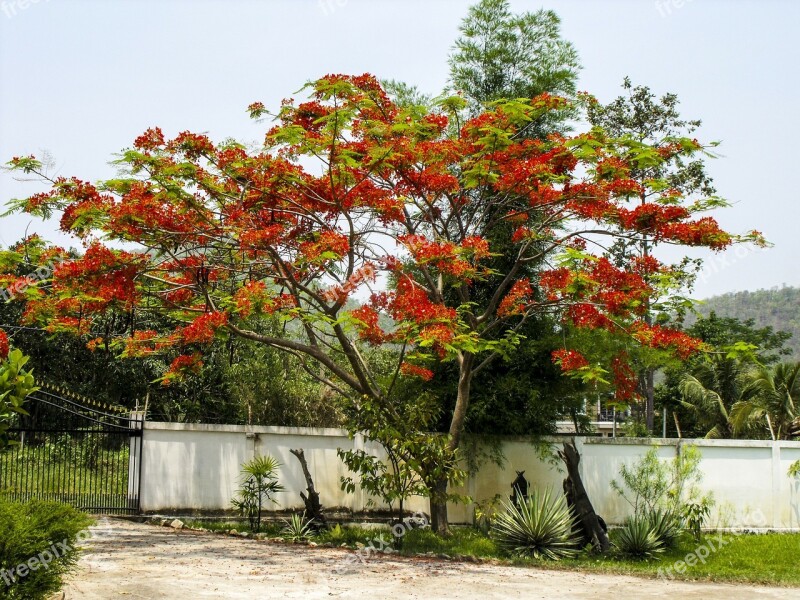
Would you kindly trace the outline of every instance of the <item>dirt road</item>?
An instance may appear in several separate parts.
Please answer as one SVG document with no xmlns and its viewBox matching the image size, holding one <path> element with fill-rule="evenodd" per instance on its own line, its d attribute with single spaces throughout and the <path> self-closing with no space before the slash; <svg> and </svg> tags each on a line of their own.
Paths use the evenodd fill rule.
<svg viewBox="0 0 800 600">
<path fill-rule="evenodd" d="M 322 599 L 401 598 L 471 600 L 508 599 L 620 600 L 650 598 L 680 598 L 684 600 L 748 600 L 800 598 L 800 590 L 696 583 L 665 582 L 624 576 L 597 575 L 433 560 L 406 559 L 390 556 L 373 557 L 363 563 L 353 560 L 353 554 L 340 550 L 281 544 L 138 524 L 116 519 L 100 519 L 80 563 L 80 570 L 71 579 L 66 589 L 67 600 L 154 599 L 195 599 L 216 598 L 228 600 L 274 598 Z"/>
</svg>

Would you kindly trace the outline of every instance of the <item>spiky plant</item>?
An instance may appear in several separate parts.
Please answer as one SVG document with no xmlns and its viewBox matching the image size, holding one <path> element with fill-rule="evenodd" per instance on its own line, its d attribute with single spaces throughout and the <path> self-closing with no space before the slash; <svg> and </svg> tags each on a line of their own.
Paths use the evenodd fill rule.
<svg viewBox="0 0 800 600">
<path fill-rule="evenodd" d="M 553 497 L 549 489 L 541 493 L 535 490 L 527 500 L 516 506 L 507 502 L 502 503 L 503 510 L 497 514 L 491 527 L 491 534 L 501 548 L 512 554 L 555 560 L 574 556 L 578 550 L 573 537 L 573 528 L 574 520 L 563 497 Z"/>
<path fill-rule="evenodd" d="M 311 521 L 307 520 L 304 513 L 303 515 L 293 514 L 289 520 L 285 520 L 285 525 L 282 532 L 285 539 L 295 542 L 308 540 L 313 534 L 311 526 Z"/>
<path fill-rule="evenodd" d="M 642 516 L 627 519 L 617 535 L 616 544 L 622 554 L 631 558 L 646 559 L 654 558 L 665 550 L 665 545 L 659 538 L 650 521 L 647 517 Z"/>
<path fill-rule="evenodd" d="M 664 548 L 673 548 L 677 545 L 678 539 L 682 530 L 682 525 L 680 520 L 676 514 L 670 510 L 655 509 L 647 514 L 645 519 L 658 540 L 663 544 Z"/>
</svg>

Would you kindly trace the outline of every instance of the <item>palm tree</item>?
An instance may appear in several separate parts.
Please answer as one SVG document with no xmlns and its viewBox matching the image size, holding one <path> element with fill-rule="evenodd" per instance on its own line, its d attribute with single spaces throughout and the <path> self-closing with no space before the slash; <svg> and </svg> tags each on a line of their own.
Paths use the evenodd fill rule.
<svg viewBox="0 0 800 600">
<path fill-rule="evenodd" d="M 742 398 L 734 404 L 730 412 L 731 423 L 737 433 L 761 424 L 765 421 L 773 440 L 790 439 L 790 425 L 798 416 L 798 401 L 800 401 L 800 362 L 795 363 L 781 363 L 772 367 L 759 366 L 749 374 L 749 380 L 743 392 Z"/>
<path fill-rule="evenodd" d="M 685 375 L 680 382 L 678 388 L 682 397 L 681 404 L 696 415 L 699 424 L 707 431 L 705 438 L 734 438 L 736 432 L 731 421 L 730 412 L 733 406 L 742 398 L 742 394 L 747 384 L 747 373 L 750 367 L 739 360 L 719 355 L 714 355 L 695 366 L 692 374 Z"/>
</svg>

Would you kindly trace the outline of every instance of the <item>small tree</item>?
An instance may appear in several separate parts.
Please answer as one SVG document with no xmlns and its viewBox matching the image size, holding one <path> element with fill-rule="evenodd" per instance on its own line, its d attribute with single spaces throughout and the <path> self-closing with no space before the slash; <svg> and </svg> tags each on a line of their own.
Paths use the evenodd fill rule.
<svg viewBox="0 0 800 600">
<path fill-rule="evenodd" d="M 413 387 L 398 392 L 391 410 L 366 398 L 350 407 L 348 423 L 351 436 L 361 433 L 367 440 L 379 443 L 386 454 L 386 461 L 361 450 L 339 450 L 338 454 L 348 469 L 357 476 L 341 477 L 342 489 L 352 493 L 358 488 L 384 501 L 393 513 L 397 504 L 396 522 L 402 522 L 404 517 L 404 505 L 410 496 L 429 497 L 437 481 L 444 477 L 452 484 L 461 482 L 466 474 L 456 464 L 456 456 L 448 450 L 446 436 L 430 432 L 441 411 L 434 396 L 423 392 L 416 393 Z M 460 500 L 461 498 L 450 495 L 446 500 Z"/>
<path fill-rule="evenodd" d="M 278 481 L 276 472 L 281 465 L 275 458 L 267 455 L 253 458 L 242 466 L 242 475 L 244 479 L 240 488 L 231 502 L 235 509 L 248 519 L 252 531 L 259 532 L 261 527 L 261 520 L 264 501 L 268 500 L 273 503 L 278 503 L 273 496 L 285 489 Z"/>
</svg>

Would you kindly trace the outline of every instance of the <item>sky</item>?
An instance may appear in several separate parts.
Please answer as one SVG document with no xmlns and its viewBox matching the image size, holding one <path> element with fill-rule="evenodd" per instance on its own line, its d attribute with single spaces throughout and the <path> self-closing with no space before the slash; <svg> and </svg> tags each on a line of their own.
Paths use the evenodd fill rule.
<svg viewBox="0 0 800 600">
<path fill-rule="evenodd" d="M 254 143 L 262 139 L 266 125 L 253 122 L 244 109 L 256 99 L 275 109 L 283 98 L 293 96 L 305 82 L 328 73 L 365 73 L 406 81 L 433 95 L 441 91 L 448 78 L 447 58 L 470 2 L 454 0 L 0 0 L 0 163 L 24 154 L 52 155 L 56 174 L 95 181 L 115 175 L 111 160 L 148 127 L 160 126 L 168 137 L 187 130 Z M 562 35 L 577 47 L 583 66 L 578 86 L 606 103 L 620 94 L 624 76 L 661 94 L 672 91 L 680 97 L 682 116 L 704 121 L 698 136 L 702 141 L 721 141 L 720 156 L 708 165 L 719 193 L 733 204 L 714 216 L 733 233 L 759 229 L 774 246 L 764 250 L 741 245 L 720 254 L 697 250 L 690 254 L 705 260 L 692 295 L 698 298 L 734 291 L 800 284 L 799 185 L 791 182 L 800 130 L 796 106 L 800 91 L 800 48 L 795 38 L 800 21 L 800 3 L 795 0 L 511 0 L 513 11 L 553 9 L 562 17 Z M 56 222 L 39 222 L 23 214 L 0 219 L 0 245 L 5 246 L 34 231 L 63 246 L 78 245 L 59 232 Z M 0 204 L 41 191 L 41 185 L 1 172 Z"/>
</svg>

